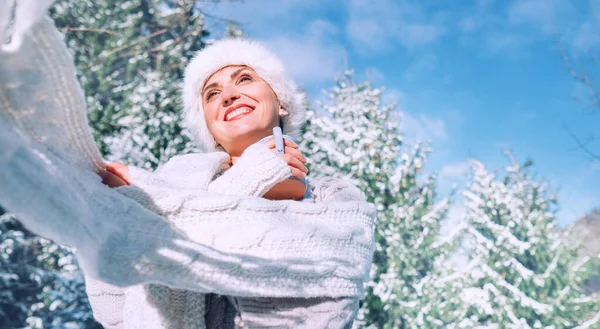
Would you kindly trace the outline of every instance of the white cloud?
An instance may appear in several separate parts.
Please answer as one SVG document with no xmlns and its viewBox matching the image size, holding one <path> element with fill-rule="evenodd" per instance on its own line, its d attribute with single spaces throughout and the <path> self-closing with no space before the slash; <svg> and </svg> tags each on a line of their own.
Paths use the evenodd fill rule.
<svg viewBox="0 0 600 329">
<path fill-rule="evenodd" d="M 397 33 L 396 37 L 400 38 L 402 44 L 409 48 L 413 48 L 429 44 L 437 40 L 443 33 L 443 29 L 437 26 L 431 24 L 417 23 L 405 23 L 401 25 L 401 32 Z"/>
<path fill-rule="evenodd" d="M 557 214 L 558 221 L 562 225 L 567 225 L 573 222 L 577 219 L 584 216 L 593 209 L 597 208 L 600 203 L 600 198 L 594 193 L 585 193 L 589 191 L 582 192 L 573 188 L 567 188 L 559 190 L 558 197 L 561 206 Z"/>
<path fill-rule="evenodd" d="M 470 166 L 468 161 L 464 161 L 460 162 L 450 163 L 443 166 L 439 172 L 439 179 L 457 180 L 461 180 L 465 178 L 469 170 Z"/>
<path fill-rule="evenodd" d="M 383 82 L 385 78 L 384 74 L 378 69 L 375 67 L 367 67 L 365 70 L 365 78 L 374 84 Z"/>
<path fill-rule="evenodd" d="M 253 1 L 242 1 L 220 2 L 216 4 L 200 3 L 200 7 L 210 15 L 231 19 L 240 23 L 242 28 L 250 38 L 263 42 L 267 47 L 275 52 L 283 61 L 289 74 L 301 83 L 312 83 L 330 80 L 341 73 L 344 63 L 345 51 L 340 42 L 340 29 L 329 21 L 321 19 L 303 20 L 307 13 L 314 9 L 318 4 L 317 0 L 291 0 L 276 2 L 268 0 L 255 0 Z M 302 24 L 296 24 L 302 20 Z"/>
<path fill-rule="evenodd" d="M 470 17 L 466 17 L 459 21 L 458 25 L 462 32 L 468 33 L 474 31 L 475 29 L 479 24 L 478 20 L 474 17 L 472 16 L 468 16 Z"/>
<path fill-rule="evenodd" d="M 423 114 L 417 116 L 413 116 L 407 113 L 402 114 L 401 129 L 405 132 L 405 136 L 408 141 L 424 141 L 443 140 L 447 139 L 446 125 L 444 119 L 437 117 L 433 117 Z"/>
<path fill-rule="evenodd" d="M 385 87 L 385 88 L 382 94 L 382 99 L 381 99 L 383 104 L 390 104 L 395 103 L 401 105 L 405 97 L 405 93 L 395 88 L 393 88 Z"/>
<path fill-rule="evenodd" d="M 385 50 L 389 46 L 388 41 L 389 35 L 378 22 L 372 19 L 353 18 L 349 22 L 346 28 L 346 32 L 348 37 L 356 46 L 361 48 L 365 47 L 367 50 L 379 52 Z"/>
<path fill-rule="evenodd" d="M 410 50 L 436 42 L 446 32 L 441 23 L 433 19 L 433 13 L 428 13 L 416 2 L 384 0 L 375 2 L 364 0 L 350 0 L 348 10 L 349 18 L 346 28 L 346 35 L 358 50 L 364 53 L 383 52 L 392 48 L 398 44 Z"/>
<path fill-rule="evenodd" d="M 528 54 L 528 48 L 534 43 L 540 41 L 546 42 L 557 37 L 563 40 L 568 49 L 579 52 L 588 50 L 593 47 L 600 46 L 600 39 L 598 35 L 598 19 L 594 16 L 598 8 L 586 2 L 573 2 L 569 0 L 514 0 L 509 2 L 497 2 L 493 5 L 480 3 L 475 5 L 457 21 L 458 30 L 462 32 L 464 41 L 469 44 L 488 53 L 514 57 L 521 57 Z"/>
<path fill-rule="evenodd" d="M 463 190 L 467 185 L 468 180 L 469 176 L 470 166 L 469 161 L 461 161 L 457 162 L 452 162 L 445 164 L 437 171 L 438 175 L 438 187 L 440 192 L 445 194 L 450 193 L 451 189 Z"/>
<path fill-rule="evenodd" d="M 546 35 L 552 35 L 560 31 L 567 25 L 571 23 L 573 19 L 577 17 L 576 11 L 572 4 L 567 0 L 520 0 L 513 3 L 508 9 L 507 19 L 510 24 L 530 24 L 539 29 Z"/>
<path fill-rule="evenodd" d="M 492 31 L 486 34 L 485 41 L 484 43 L 486 52 L 492 54 L 497 54 L 514 57 L 522 57 L 526 55 L 525 46 L 529 45 L 532 41 L 532 38 L 521 34 L 509 32 Z"/>
<path fill-rule="evenodd" d="M 492 0 L 478 0 L 475 5 L 472 13 L 468 13 L 466 17 L 458 18 L 458 26 L 460 30 L 465 33 L 475 32 L 483 25 L 493 23 L 495 16 L 489 14 L 489 10 L 488 10 L 492 3 Z"/>
<path fill-rule="evenodd" d="M 587 52 L 591 49 L 597 48 L 600 44 L 600 39 L 598 31 L 600 28 L 600 26 L 597 21 L 590 20 L 581 24 L 575 33 L 571 41 L 571 43 L 575 51 L 580 52 Z"/>
<path fill-rule="evenodd" d="M 596 174 L 600 172 L 600 160 L 598 159 L 593 159 L 591 165 L 590 169 L 592 173 Z"/>
<path fill-rule="evenodd" d="M 430 73 L 437 67 L 437 57 L 433 54 L 427 54 L 420 56 L 414 61 L 410 64 L 402 76 L 408 81 L 412 81 Z"/>
<path fill-rule="evenodd" d="M 317 0 L 291 0 L 274 2 L 270 0 L 254 0 L 252 1 L 224 1 L 215 3 L 206 1 L 199 1 L 198 6 L 204 11 L 208 13 L 212 16 L 233 20 L 251 29 L 273 26 L 274 21 L 288 20 L 294 14 L 301 10 L 304 10 L 313 6 L 317 3 Z"/>
<path fill-rule="evenodd" d="M 267 46 L 277 52 L 284 62 L 289 73 L 294 77 L 304 82 L 311 82 L 329 80 L 340 74 L 343 68 L 345 49 L 338 43 L 333 41 L 338 32 L 335 26 L 326 21 L 320 20 L 316 20 L 311 23 L 303 33 L 296 33 L 281 34 L 269 37 L 262 40 Z"/>
</svg>

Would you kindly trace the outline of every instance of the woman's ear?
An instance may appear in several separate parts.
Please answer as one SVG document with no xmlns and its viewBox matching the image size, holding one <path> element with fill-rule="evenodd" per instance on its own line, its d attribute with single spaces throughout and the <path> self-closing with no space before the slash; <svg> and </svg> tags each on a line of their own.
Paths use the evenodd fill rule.
<svg viewBox="0 0 600 329">
<path fill-rule="evenodd" d="M 284 109 L 284 108 L 280 106 L 279 109 L 278 113 L 280 117 L 284 117 L 289 115 L 289 112 Z"/>
</svg>

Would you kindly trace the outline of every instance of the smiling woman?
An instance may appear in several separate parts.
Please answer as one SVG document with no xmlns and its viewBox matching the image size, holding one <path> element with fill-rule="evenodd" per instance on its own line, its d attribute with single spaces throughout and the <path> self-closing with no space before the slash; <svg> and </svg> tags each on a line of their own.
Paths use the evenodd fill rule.
<svg viewBox="0 0 600 329">
<path fill-rule="evenodd" d="M 222 147 L 231 154 L 236 150 L 224 148 L 236 143 L 231 143 L 233 132 L 223 133 L 223 129 L 213 120 L 218 120 L 219 111 L 246 104 L 254 112 L 253 106 L 258 107 L 260 116 L 251 120 L 256 126 L 252 126 L 249 121 L 245 131 L 236 131 L 256 141 L 269 134 L 274 125 L 281 125 L 284 133 L 297 138 L 300 126 L 304 123 L 305 109 L 305 95 L 299 91 L 294 81 L 288 77 L 283 64 L 277 56 L 256 42 L 232 39 L 219 41 L 203 50 L 190 62 L 185 71 L 183 95 L 186 126 L 191 131 L 202 148 L 206 151 L 211 151 Z M 227 119 L 223 117 L 222 122 Z"/>
<path fill-rule="evenodd" d="M 165 175 L 180 188 L 201 188 L 215 195 L 235 195 L 274 200 L 298 200 L 301 208 L 310 203 L 336 207 L 335 202 L 366 204 L 364 195 L 352 184 L 334 179 L 306 180 L 306 160 L 293 140 L 304 120 L 305 108 L 304 95 L 286 74 L 282 63 L 276 56 L 257 43 L 245 40 L 219 40 L 198 53 L 186 68 L 183 89 L 184 107 L 186 124 L 205 153 L 177 156 L 156 170 L 159 176 Z M 184 320 L 196 323 L 205 322 L 208 328 L 233 328 L 234 318 L 246 327 L 319 328 L 350 328 L 358 306 L 358 297 L 345 295 L 330 298 L 329 291 L 308 298 L 280 298 L 278 293 L 261 295 L 262 298 L 251 298 L 234 295 L 203 295 L 197 292 L 178 290 L 156 285 L 130 288 L 120 295 L 115 293 L 114 288 L 89 279 L 88 286 L 90 301 L 97 319 L 107 325 L 115 322 L 113 305 L 123 305 L 126 327 L 144 328 L 158 321 L 178 328 L 182 320 L 178 316 L 185 313 Z M 147 172 L 113 162 L 102 175 L 106 184 L 128 195 L 131 187 L 144 185 L 145 181 L 152 180 Z M 310 235 L 319 233 L 314 231 L 304 238 L 276 239 L 270 243 L 263 238 L 273 231 L 268 227 L 259 227 L 266 235 L 251 239 L 260 251 L 253 255 L 260 257 L 276 253 L 279 260 L 293 256 L 283 246 L 311 240 Z M 310 221 L 326 222 L 333 220 L 323 212 L 311 213 L 304 222 L 290 223 L 287 229 L 294 233 Z M 231 227 L 231 236 L 211 237 L 213 244 L 227 246 L 238 243 L 247 232 L 234 233 L 237 227 Z M 182 222 L 190 235 L 211 235 L 211 230 L 192 220 Z M 281 129 L 286 137 L 282 154 L 277 152 L 274 138 L 270 137 L 274 129 Z M 163 197 L 167 202 L 171 197 L 163 192 L 160 198 L 154 198 L 155 211 L 162 212 Z M 315 250 L 310 258 L 318 263 L 322 256 L 334 250 Z M 248 215 L 243 221 L 253 221 L 257 215 Z M 197 305 L 205 305 L 206 313 L 198 311 Z M 339 221 L 340 229 L 345 232 L 346 222 Z M 168 299 L 178 299 L 182 303 L 167 303 Z M 277 251 L 262 249 L 271 244 Z M 370 259 L 372 250 L 364 254 Z M 302 260 L 297 266 L 305 266 Z M 372 231 L 368 235 L 372 242 Z"/>
<path fill-rule="evenodd" d="M 270 87 L 253 69 L 246 66 L 227 66 L 218 71 L 210 77 L 202 93 L 202 103 L 204 110 L 206 123 L 217 144 L 232 156 L 239 156 L 248 147 L 250 143 L 255 142 L 271 134 L 273 127 L 280 125 L 280 117 L 285 117 L 289 113 L 281 107 L 275 94 Z"/>
</svg>

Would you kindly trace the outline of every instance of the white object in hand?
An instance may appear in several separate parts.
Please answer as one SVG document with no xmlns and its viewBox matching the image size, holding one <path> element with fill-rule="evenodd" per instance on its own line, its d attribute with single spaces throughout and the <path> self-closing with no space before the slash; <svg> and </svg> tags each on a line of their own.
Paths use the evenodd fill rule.
<svg viewBox="0 0 600 329">
<path fill-rule="evenodd" d="M 273 128 L 273 135 L 275 143 L 276 149 L 276 154 L 278 155 L 285 154 L 284 141 L 282 130 L 279 126 L 277 126 Z"/>
</svg>

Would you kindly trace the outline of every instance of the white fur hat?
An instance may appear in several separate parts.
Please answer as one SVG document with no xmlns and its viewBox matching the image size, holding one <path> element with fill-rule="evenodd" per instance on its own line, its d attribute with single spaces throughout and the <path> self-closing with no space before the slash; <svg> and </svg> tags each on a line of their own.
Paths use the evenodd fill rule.
<svg viewBox="0 0 600 329">
<path fill-rule="evenodd" d="M 290 114 L 283 118 L 283 133 L 297 138 L 300 126 L 304 123 L 305 112 L 305 96 L 303 92 L 299 91 L 294 81 L 287 76 L 283 64 L 276 55 L 266 49 L 257 42 L 240 39 L 225 39 L 216 42 L 199 51 L 186 67 L 184 75 L 183 90 L 184 112 L 184 124 L 204 151 L 215 151 L 215 141 L 208 129 L 204 116 L 200 91 L 207 80 L 217 71 L 226 66 L 235 65 L 245 65 L 252 68 L 258 75 L 268 83 L 276 95 L 281 105 Z"/>
</svg>

